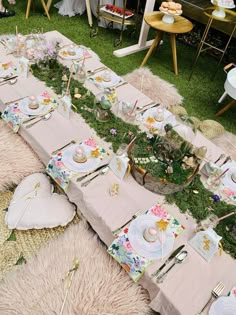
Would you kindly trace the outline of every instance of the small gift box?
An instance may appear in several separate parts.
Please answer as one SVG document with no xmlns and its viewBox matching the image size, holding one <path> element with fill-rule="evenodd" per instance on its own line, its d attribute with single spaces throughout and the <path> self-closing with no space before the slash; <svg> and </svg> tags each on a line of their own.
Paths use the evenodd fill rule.
<svg viewBox="0 0 236 315">
<path fill-rule="evenodd" d="M 219 248 L 220 242 L 220 240 L 223 238 L 217 234 L 213 229 L 209 227 L 209 228 L 204 231 L 199 231 L 189 242 L 190 245 L 205 259 L 209 262 L 211 260 L 215 253 L 217 253 Z"/>
</svg>

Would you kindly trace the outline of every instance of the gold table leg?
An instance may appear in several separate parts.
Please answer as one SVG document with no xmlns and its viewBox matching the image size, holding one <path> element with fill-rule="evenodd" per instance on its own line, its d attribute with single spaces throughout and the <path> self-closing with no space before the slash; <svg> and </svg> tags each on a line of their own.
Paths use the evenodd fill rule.
<svg viewBox="0 0 236 315">
<path fill-rule="evenodd" d="M 230 108 L 235 104 L 236 104 L 236 100 L 232 100 L 231 102 L 226 105 L 226 106 L 216 113 L 216 116 L 220 116 L 222 114 Z"/>
<path fill-rule="evenodd" d="M 176 43 L 176 35 L 174 34 L 169 35 L 171 36 L 171 43 L 172 53 L 173 59 L 174 71 L 175 75 L 178 75 L 177 59 Z"/>
<path fill-rule="evenodd" d="M 189 77 L 189 81 L 191 79 L 194 69 L 195 66 L 202 50 L 204 44 L 210 28 L 213 21 L 213 18 L 209 18 L 208 22 L 205 29 L 201 40 L 199 45 L 195 59 L 193 63 L 191 72 Z"/>
<path fill-rule="evenodd" d="M 50 16 L 48 11 L 47 6 L 44 0 L 41 0 L 42 5 L 47 16 L 50 21 Z"/>
<path fill-rule="evenodd" d="M 139 67 L 143 67 L 146 63 L 153 51 L 153 50 L 157 48 L 163 36 L 163 32 L 159 31 L 157 35 L 152 44 L 143 60 L 141 66 Z"/>
<path fill-rule="evenodd" d="M 27 5 L 26 14 L 25 18 L 28 19 L 31 5 L 31 0 L 28 0 Z"/>
</svg>

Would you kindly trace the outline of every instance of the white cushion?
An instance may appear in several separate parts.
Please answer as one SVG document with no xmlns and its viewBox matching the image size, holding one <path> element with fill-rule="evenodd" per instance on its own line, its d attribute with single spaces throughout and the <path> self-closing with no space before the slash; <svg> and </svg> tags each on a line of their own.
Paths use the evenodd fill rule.
<svg viewBox="0 0 236 315">
<path fill-rule="evenodd" d="M 5 221 L 9 228 L 22 230 L 33 229 L 52 228 L 58 226 L 65 226 L 72 220 L 75 214 L 75 206 L 69 202 L 66 196 L 51 192 L 53 187 L 50 182 L 48 177 L 44 174 L 40 173 L 35 173 L 23 179 L 16 189 L 5 217 Z"/>
</svg>

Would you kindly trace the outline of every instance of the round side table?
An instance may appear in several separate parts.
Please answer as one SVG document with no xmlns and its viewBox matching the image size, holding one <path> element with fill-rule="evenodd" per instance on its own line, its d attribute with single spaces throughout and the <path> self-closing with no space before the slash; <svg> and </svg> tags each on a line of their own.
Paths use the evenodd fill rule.
<svg viewBox="0 0 236 315">
<path fill-rule="evenodd" d="M 174 23 L 170 24 L 162 21 L 162 18 L 164 14 L 162 12 L 156 11 L 158 12 L 154 12 L 146 14 L 145 13 L 144 19 L 147 24 L 158 31 L 157 35 L 147 53 L 141 65 L 141 67 L 145 65 L 148 59 L 152 53 L 155 48 L 158 47 L 164 35 L 164 33 L 170 33 L 171 41 L 171 45 L 173 60 L 174 69 L 175 75 L 178 75 L 177 59 L 176 42 L 176 34 L 180 34 L 188 32 L 192 30 L 193 26 L 191 22 L 187 19 L 181 16 L 174 16 Z"/>
</svg>

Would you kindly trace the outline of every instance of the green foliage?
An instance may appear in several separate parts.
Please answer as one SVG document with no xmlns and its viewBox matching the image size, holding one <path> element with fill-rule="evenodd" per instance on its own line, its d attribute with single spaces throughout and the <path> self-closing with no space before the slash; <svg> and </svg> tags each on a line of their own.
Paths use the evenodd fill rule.
<svg viewBox="0 0 236 315">
<path fill-rule="evenodd" d="M 194 218 L 199 222 L 207 218 L 212 213 L 219 217 L 223 216 L 234 211 L 236 213 L 236 207 L 223 201 L 215 202 L 213 200 L 213 194 L 204 187 L 200 179 L 200 175 L 197 175 L 190 185 L 180 192 L 166 196 L 167 202 L 171 203 L 175 203 L 179 208 L 181 212 L 185 212 L 189 211 Z M 235 214 L 219 222 L 216 228 L 216 232 L 223 237 L 222 242 L 224 250 L 231 254 L 232 257 L 236 258 L 236 237 L 233 233 L 234 229 L 236 225 L 236 214 Z"/>
<path fill-rule="evenodd" d="M 26 264 L 26 259 L 24 258 L 22 254 L 21 254 L 16 263 L 15 264 L 15 265 L 19 265 Z"/>
<path fill-rule="evenodd" d="M 10 235 L 6 241 L 16 241 L 16 237 L 15 232 L 16 231 L 12 230 Z"/>
</svg>

